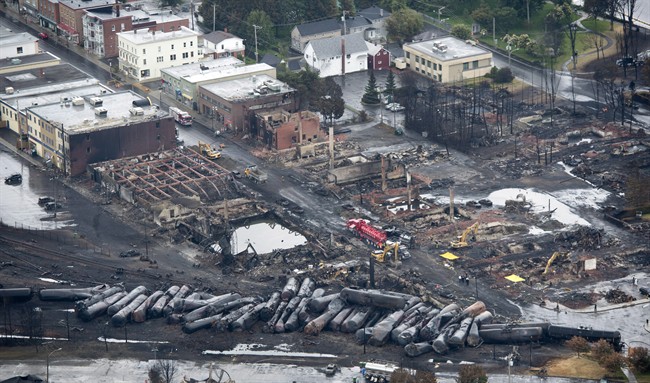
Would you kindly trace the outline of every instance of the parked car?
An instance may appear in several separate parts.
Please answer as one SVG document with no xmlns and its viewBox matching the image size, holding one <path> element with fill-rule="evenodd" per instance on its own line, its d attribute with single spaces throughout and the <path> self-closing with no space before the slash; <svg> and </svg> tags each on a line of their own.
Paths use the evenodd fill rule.
<svg viewBox="0 0 650 383">
<path fill-rule="evenodd" d="M 38 204 L 42 206 L 46 204 L 51 202 L 55 202 L 55 199 L 52 197 L 47 196 L 43 197 L 40 197 L 38 201 Z"/>
<path fill-rule="evenodd" d="M 119 256 L 123 258 L 130 257 L 136 257 L 140 255 L 141 254 L 139 251 L 132 249 L 130 250 L 124 251 L 119 254 Z"/>
<path fill-rule="evenodd" d="M 47 40 L 49 37 L 47 33 L 42 32 L 38 34 L 39 35 L 37 36 L 43 40 Z"/>
<path fill-rule="evenodd" d="M 393 104 L 389 110 L 395 112 L 399 112 L 405 110 L 405 107 L 397 103 L 393 103 Z"/>
<path fill-rule="evenodd" d="M 15 173 L 5 178 L 5 184 L 14 185 L 16 185 L 22 183 L 22 175 L 18 173 Z"/>
<path fill-rule="evenodd" d="M 232 176 L 237 179 L 241 179 L 242 177 L 242 175 L 240 171 L 235 170 L 231 172 Z"/>
<path fill-rule="evenodd" d="M 616 65 L 620 67 L 630 67 L 641 66 L 645 65 L 643 60 L 634 59 L 633 57 L 626 57 L 619 59 L 616 61 Z"/>
<path fill-rule="evenodd" d="M 44 207 L 46 211 L 51 211 L 59 209 L 63 208 L 62 207 L 62 206 L 59 202 L 53 201 L 51 202 L 49 202 L 45 203 Z"/>
</svg>

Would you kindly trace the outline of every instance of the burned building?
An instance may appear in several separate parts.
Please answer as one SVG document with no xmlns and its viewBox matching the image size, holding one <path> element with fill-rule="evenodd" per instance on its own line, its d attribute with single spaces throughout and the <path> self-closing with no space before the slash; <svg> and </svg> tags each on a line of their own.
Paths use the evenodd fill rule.
<svg viewBox="0 0 650 383">
<path fill-rule="evenodd" d="M 235 131 L 251 133 L 251 120 L 256 119 L 254 114 L 277 110 L 292 112 L 298 110 L 298 100 L 296 90 L 284 83 L 270 76 L 262 74 L 207 85 L 199 86 L 199 109 L 204 113 L 212 112 L 216 119 L 226 127 L 234 129 Z"/>
<path fill-rule="evenodd" d="M 175 148 L 175 125 L 171 116 L 160 110 L 148 100 L 132 92 L 124 92 L 94 96 L 63 98 L 58 102 L 30 107 L 26 110 L 29 140 L 36 154 L 63 171 L 65 175 L 77 176 L 85 172 L 88 164 Z"/>
<path fill-rule="evenodd" d="M 254 134 L 270 148 L 278 150 L 289 149 L 296 145 L 307 143 L 312 143 L 325 140 L 328 136 L 320 127 L 320 119 L 318 115 L 309 111 L 302 111 L 295 113 L 291 113 L 284 111 L 276 111 L 278 112 L 261 113 L 257 114 L 251 130 Z"/>
</svg>

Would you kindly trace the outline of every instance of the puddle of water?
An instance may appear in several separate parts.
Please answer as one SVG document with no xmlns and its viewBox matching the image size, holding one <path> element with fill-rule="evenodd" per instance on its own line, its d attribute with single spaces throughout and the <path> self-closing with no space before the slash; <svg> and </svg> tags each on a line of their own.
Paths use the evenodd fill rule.
<svg viewBox="0 0 650 383">
<path fill-rule="evenodd" d="M 50 230 L 74 225 L 72 220 L 60 220 L 55 222 L 51 220 L 52 214 L 45 211 L 42 207 L 38 205 L 38 198 L 46 194 L 36 194 L 32 188 L 36 182 L 32 178 L 33 169 L 26 165 L 22 165 L 19 160 L 5 152 L 0 152 L 0 196 L 0 219 L 8 225 L 29 228 L 37 230 Z M 23 177 L 21 185 L 8 185 L 4 183 L 4 178 L 15 173 L 20 173 Z"/>
<path fill-rule="evenodd" d="M 262 254 L 270 253 L 274 250 L 279 249 L 289 249 L 301 245 L 306 244 L 306 238 L 299 233 L 292 231 L 281 225 L 276 223 L 261 222 L 246 226 L 240 227 L 235 230 L 232 238 L 233 254 L 246 249 L 249 243 L 253 246 L 257 253 Z"/>
<path fill-rule="evenodd" d="M 527 201 L 532 204 L 531 212 L 540 213 L 555 210 L 552 214 L 552 218 L 566 225 L 571 225 L 592 226 L 589 222 L 582 218 L 571 209 L 567 204 L 574 206 L 586 206 L 595 207 L 593 204 L 596 198 L 606 200 L 607 192 L 600 193 L 595 193 L 590 189 L 578 189 L 561 191 L 556 193 L 559 197 L 543 192 L 539 192 L 529 189 L 506 188 L 492 192 L 488 197 L 496 206 L 505 206 L 505 200 L 515 200 L 518 195 L 523 195 Z M 582 197 L 588 193 L 591 197 L 588 202 Z"/>
</svg>

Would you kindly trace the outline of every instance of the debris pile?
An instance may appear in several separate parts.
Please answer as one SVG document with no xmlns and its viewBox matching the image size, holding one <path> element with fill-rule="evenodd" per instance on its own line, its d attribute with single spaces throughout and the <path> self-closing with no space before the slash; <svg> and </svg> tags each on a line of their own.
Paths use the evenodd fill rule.
<svg viewBox="0 0 650 383">
<path fill-rule="evenodd" d="M 619 303 L 624 303 L 629 302 L 637 300 L 628 294 L 617 288 L 618 289 L 611 289 L 605 294 L 605 298 L 608 303 L 618 304 Z"/>
<path fill-rule="evenodd" d="M 561 243 L 572 249 L 600 249 L 603 243 L 604 230 L 585 226 L 580 226 L 577 230 L 569 231 L 563 231 L 556 235 L 554 241 L 556 243 Z"/>
</svg>

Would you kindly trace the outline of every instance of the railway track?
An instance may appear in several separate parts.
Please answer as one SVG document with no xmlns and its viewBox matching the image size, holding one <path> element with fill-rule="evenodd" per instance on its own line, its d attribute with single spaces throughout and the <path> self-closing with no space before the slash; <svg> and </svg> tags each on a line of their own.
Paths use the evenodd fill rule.
<svg viewBox="0 0 650 383">
<path fill-rule="evenodd" d="M 92 268 L 94 270 L 102 270 L 113 275 L 119 268 L 121 273 L 136 277 L 136 279 L 146 278 L 152 280 L 159 281 L 163 278 L 160 273 L 153 274 L 144 269 L 132 270 L 115 263 L 103 262 L 84 256 L 77 255 L 71 252 L 63 252 L 40 246 L 35 243 L 13 239 L 0 234 L 0 246 L 4 249 L 3 254 L 12 259 L 13 262 L 23 269 L 28 269 L 35 272 L 43 273 L 52 271 L 51 267 L 41 266 L 63 261 L 74 263 L 75 266 Z M 167 281 L 174 283 L 184 283 L 184 281 L 175 280 L 170 278 L 166 278 Z M 92 281 L 92 283 L 104 283 L 108 282 L 105 280 L 100 282 Z M 11 249 L 16 253 L 22 254 L 14 254 L 6 249 Z M 89 282 L 88 280 L 78 282 Z"/>
</svg>

